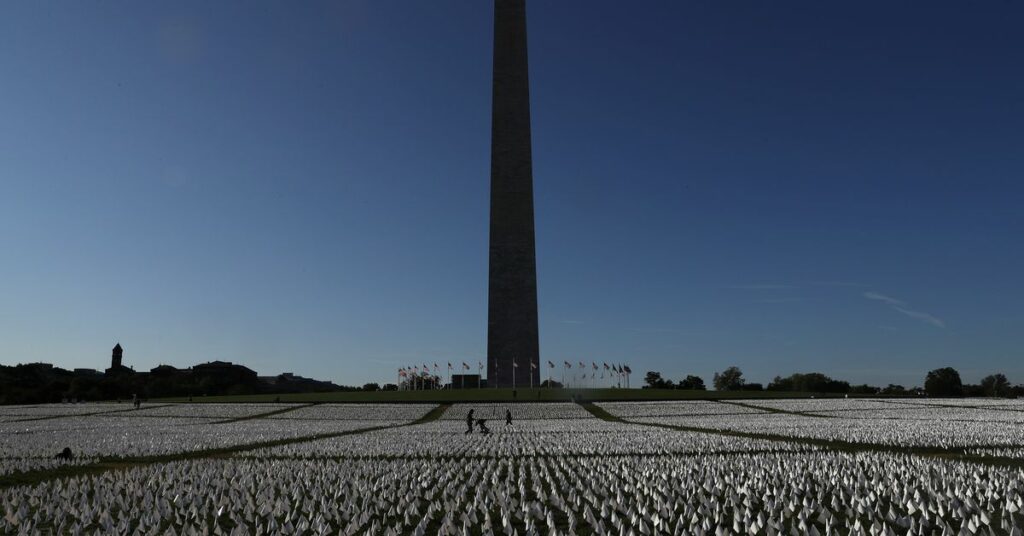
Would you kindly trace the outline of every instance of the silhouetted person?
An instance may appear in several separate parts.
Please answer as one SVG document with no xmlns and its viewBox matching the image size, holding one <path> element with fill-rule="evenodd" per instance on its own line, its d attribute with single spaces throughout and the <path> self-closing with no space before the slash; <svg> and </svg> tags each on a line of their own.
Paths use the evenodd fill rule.
<svg viewBox="0 0 1024 536">
<path fill-rule="evenodd" d="M 486 425 L 486 419 L 477 419 L 476 423 L 480 430 L 481 435 L 482 434 L 489 434 L 489 430 Z"/>
<path fill-rule="evenodd" d="M 69 447 L 65 447 L 61 452 L 55 456 L 55 459 L 64 460 L 72 460 L 74 457 L 72 452 Z"/>
<path fill-rule="evenodd" d="M 474 410 L 470 409 L 466 417 L 467 429 L 466 434 L 471 434 L 473 430 L 474 420 Z"/>
<path fill-rule="evenodd" d="M 507 407 L 506 412 L 506 427 L 511 426 L 513 424 L 511 411 Z"/>
<path fill-rule="evenodd" d="M 133 395 L 133 401 L 134 409 L 138 410 L 140 408 L 141 404 L 141 399 L 137 396 L 139 395 Z"/>
</svg>

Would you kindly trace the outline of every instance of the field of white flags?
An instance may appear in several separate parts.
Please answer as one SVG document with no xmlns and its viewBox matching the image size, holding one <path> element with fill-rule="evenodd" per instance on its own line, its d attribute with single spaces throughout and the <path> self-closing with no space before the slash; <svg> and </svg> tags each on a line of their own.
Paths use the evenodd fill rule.
<svg viewBox="0 0 1024 536">
<path fill-rule="evenodd" d="M 154 405 L 135 411 L 122 404 L 0 407 L 0 534 L 250 534 L 505 535 L 560 534 L 632 536 L 646 535 L 905 534 L 1020 534 L 1024 521 L 1024 440 L 1021 435 L 1024 406 L 1014 401 L 831 400 L 711 401 L 668 402 L 455 404 L 234 404 Z M 467 433 L 466 414 L 472 409 L 490 431 Z M 53 458 L 66 446 L 75 454 L 71 461 Z"/>
<path fill-rule="evenodd" d="M 1001 403 L 980 404 L 973 399 L 940 401 L 849 399 L 812 399 L 808 400 L 766 400 L 741 402 L 675 402 L 634 404 L 624 403 L 599 404 L 611 414 L 632 422 L 678 426 L 711 430 L 782 436 L 805 439 L 914 448 L 1003 448 L 1024 445 L 1024 403 L 1005 401 Z"/>
</svg>

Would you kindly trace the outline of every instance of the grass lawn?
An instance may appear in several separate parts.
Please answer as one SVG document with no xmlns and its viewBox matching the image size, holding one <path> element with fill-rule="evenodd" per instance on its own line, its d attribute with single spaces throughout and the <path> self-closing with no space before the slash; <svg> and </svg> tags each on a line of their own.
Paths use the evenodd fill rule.
<svg viewBox="0 0 1024 536">
<path fill-rule="evenodd" d="M 570 401 L 574 395 L 586 401 L 697 400 L 738 399 L 833 397 L 841 396 L 816 393 L 779 392 L 771 391 L 704 391 L 645 389 L 618 389 L 612 388 L 590 389 L 517 389 L 513 398 L 513 389 L 484 388 L 484 389 L 411 391 L 343 392 L 288 394 L 276 395 L 272 394 L 225 396 L 208 396 L 192 397 L 195 403 L 210 402 L 222 403 L 229 402 L 271 402 L 278 398 L 283 402 L 420 402 L 443 403 L 475 402 L 542 401 Z M 187 398 L 153 399 L 149 402 L 188 402 Z"/>
</svg>

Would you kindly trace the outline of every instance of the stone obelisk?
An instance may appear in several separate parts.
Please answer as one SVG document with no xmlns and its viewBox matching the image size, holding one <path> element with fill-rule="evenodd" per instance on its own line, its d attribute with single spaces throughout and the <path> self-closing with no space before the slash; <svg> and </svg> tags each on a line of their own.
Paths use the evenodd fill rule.
<svg viewBox="0 0 1024 536">
<path fill-rule="evenodd" d="M 522 387 L 532 385 L 540 385 L 534 214 L 525 0 L 495 0 L 492 106 L 491 173 L 488 316 L 488 382 L 492 387 Z"/>
</svg>

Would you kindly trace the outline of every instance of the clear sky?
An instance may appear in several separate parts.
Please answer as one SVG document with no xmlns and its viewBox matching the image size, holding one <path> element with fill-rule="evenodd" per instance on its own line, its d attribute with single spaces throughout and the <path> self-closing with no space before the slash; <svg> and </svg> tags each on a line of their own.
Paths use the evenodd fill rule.
<svg viewBox="0 0 1024 536">
<path fill-rule="evenodd" d="M 636 373 L 654 369 L 673 379 L 739 365 L 750 380 L 768 382 L 775 374 L 820 371 L 854 382 L 920 384 L 927 369 L 958 367 L 967 382 L 999 370 L 1024 383 L 1024 253 L 1022 249 L 1024 186 L 1024 5 L 1019 2 L 837 2 L 533 0 L 529 13 L 541 359 L 629 363 Z M 0 362 L 105 368 L 115 341 L 136 370 L 222 359 L 246 364 L 263 374 L 296 373 L 346 384 L 392 380 L 399 365 L 483 359 L 485 351 L 492 5 L 484 0 L 366 0 L 330 2 L 3 2 L 0 6 Z"/>
</svg>

